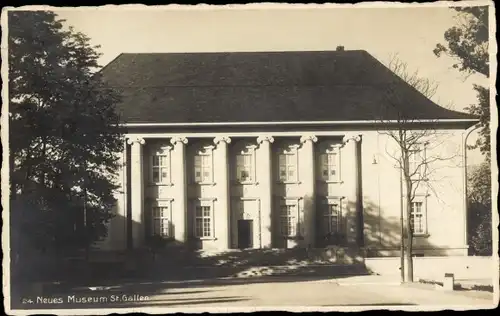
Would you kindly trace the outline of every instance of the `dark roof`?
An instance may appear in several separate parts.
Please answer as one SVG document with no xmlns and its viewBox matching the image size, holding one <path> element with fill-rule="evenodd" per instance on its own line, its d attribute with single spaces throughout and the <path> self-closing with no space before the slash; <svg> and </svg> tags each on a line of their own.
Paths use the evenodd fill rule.
<svg viewBox="0 0 500 316">
<path fill-rule="evenodd" d="M 118 108 L 125 123 L 247 122 L 300 121 L 360 121 L 382 119 L 397 119 L 397 112 L 415 119 L 472 119 L 471 115 L 442 108 L 418 92 L 399 78 L 381 63 L 365 51 L 229 52 L 225 53 L 146 53 L 122 54 L 101 70 L 104 80 L 123 96 Z"/>
</svg>

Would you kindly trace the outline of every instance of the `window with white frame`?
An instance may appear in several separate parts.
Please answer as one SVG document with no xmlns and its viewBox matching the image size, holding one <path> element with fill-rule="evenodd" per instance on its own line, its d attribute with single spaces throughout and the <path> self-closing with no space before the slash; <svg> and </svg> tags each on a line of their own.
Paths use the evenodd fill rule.
<svg viewBox="0 0 500 316">
<path fill-rule="evenodd" d="M 247 146 L 245 149 L 237 153 L 236 158 L 236 178 L 238 182 L 251 182 L 255 181 L 254 161 L 255 161 L 255 146 Z"/>
<path fill-rule="evenodd" d="M 296 182 L 298 179 L 298 159 L 297 146 L 290 146 L 289 150 L 285 150 L 279 153 L 278 160 L 278 172 L 279 170 L 278 178 L 280 182 Z"/>
<path fill-rule="evenodd" d="M 412 201 L 411 204 L 410 223 L 412 231 L 414 235 L 421 235 L 426 234 L 426 214 L 425 205 L 424 201 Z"/>
<path fill-rule="evenodd" d="M 297 235 L 298 215 L 298 204 L 287 203 L 285 202 L 280 204 L 280 232 L 282 236 L 287 237 L 292 237 Z"/>
<path fill-rule="evenodd" d="M 171 184 L 170 157 L 170 151 L 171 147 L 165 146 L 153 151 L 151 156 L 150 165 L 150 182 L 157 184 Z"/>
<path fill-rule="evenodd" d="M 340 151 L 338 147 L 329 149 L 319 155 L 319 159 L 320 179 L 327 181 L 331 181 L 333 182 L 340 181 Z"/>
<path fill-rule="evenodd" d="M 426 150 L 424 145 L 414 145 L 409 152 L 408 161 L 409 159 L 409 173 L 412 178 L 419 178 L 424 176 L 425 172 Z"/>
<path fill-rule="evenodd" d="M 213 183 L 213 164 L 212 151 L 213 147 L 207 147 L 202 150 L 197 152 L 194 158 L 194 183 Z"/>
<path fill-rule="evenodd" d="M 341 200 L 326 200 L 323 206 L 322 227 L 324 235 L 337 234 L 341 233 L 342 210 L 341 205 Z"/>
<path fill-rule="evenodd" d="M 170 207 L 165 205 L 156 205 L 152 207 L 152 235 L 156 236 L 167 237 L 173 237 L 171 233 L 172 233 L 171 228 L 171 216 Z"/>
<path fill-rule="evenodd" d="M 195 207 L 195 225 L 194 229 L 195 237 L 202 238 L 206 238 L 213 237 L 213 231 L 212 226 L 213 228 L 212 211 L 212 205 L 198 204 Z"/>
</svg>

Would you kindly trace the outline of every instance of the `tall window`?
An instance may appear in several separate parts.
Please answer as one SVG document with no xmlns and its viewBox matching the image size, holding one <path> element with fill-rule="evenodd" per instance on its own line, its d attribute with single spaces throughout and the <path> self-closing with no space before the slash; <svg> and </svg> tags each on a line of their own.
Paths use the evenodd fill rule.
<svg viewBox="0 0 500 316">
<path fill-rule="evenodd" d="M 297 162 L 298 164 L 297 155 L 297 149 L 292 149 L 292 150 L 285 152 L 279 154 L 279 180 L 282 182 L 290 182 L 297 181 Z"/>
<path fill-rule="evenodd" d="M 320 155 L 320 164 L 321 178 L 326 181 L 339 181 L 339 153 L 335 151 L 336 152 L 330 152 L 324 153 Z"/>
<path fill-rule="evenodd" d="M 410 223 L 413 234 L 417 235 L 420 234 L 425 234 L 425 217 L 424 206 L 423 202 L 419 201 L 417 202 L 412 202 L 411 205 Z"/>
<path fill-rule="evenodd" d="M 170 184 L 171 180 L 170 155 L 172 147 L 168 146 L 159 143 L 157 144 L 153 144 L 150 150 L 150 163 L 149 178 L 151 183 L 156 184 Z"/>
<path fill-rule="evenodd" d="M 329 203 L 325 203 L 323 210 L 323 231 L 325 235 L 331 234 L 335 234 L 340 233 L 341 219 L 342 214 L 341 213 L 341 209 L 340 202 L 331 202 Z"/>
<path fill-rule="evenodd" d="M 152 210 L 152 231 L 153 235 L 165 237 L 171 237 L 171 221 L 169 208 L 165 206 L 159 207 L 153 207 Z"/>
<path fill-rule="evenodd" d="M 425 150 L 426 149 L 421 146 L 414 146 L 409 152 L 409 172 L 412 177 L 420 177 L 424 176 L 425 167 L 424 162 L 425 164 Z"/>
<path fill-rule="evenodd" d="M 247 149 L 249 150 L 243 151 L 236 155 L 236 177 L 239 182 L 248 182 L 253 181 L 253 149 Z"/>
<path fill-rule="evenodd" d="M 211 211 L 212 211 L 210 206 L 197 205 L 195 209 L 195 237 L 201 238 L 206 237 L 212 237 L 212 216 Z"/>
<path fill-rule="evenodd" d="M 212 154 L 211 150 L 207 150 L 200 152 L 194 156 L 194 181 L 197 183 L 208 183 L 212 182 Z"/>
<path fill-rule="evenodd" d="M 152 165 L 151 181 L 154 183 L 169 183 L 170 181 L 170 177 L 169 172 L 170 174 L 169 165 L 168 158 L 169 158 L 167 154 L 162 154 L 160 155 L 153 155 L 152 158 L 152 162 L 151 167 Z"/>
<path fill-rule="evenodd" d="M 280 231 L 283 236 L 289 237 L 296 236 L 297 230 L 297 205 L 280 205 Z"/>
</svg>

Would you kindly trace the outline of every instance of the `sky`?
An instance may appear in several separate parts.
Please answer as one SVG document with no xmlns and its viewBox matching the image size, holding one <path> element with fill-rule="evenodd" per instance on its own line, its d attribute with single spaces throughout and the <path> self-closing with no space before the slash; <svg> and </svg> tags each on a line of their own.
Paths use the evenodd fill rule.
<svg viewBox="0 0 500 316">
<path fill-rule="evenodd" d="M 452 68 L 453 60 L 447 57 L 437 58 L 432 51 L 437 43 L 444 43 L 444 32 L 455 24 L 455 11 L 445 7 L 381 8 L 330 7 L 270 8 L 243 7 L 239 9 L 227 7 L 195 7 L 180 9 L 166 7 L 139 7 L 59 10 L 55 12 L 70 25 L 90 38 L 92 44 L 101 46 L 99 50 L 102 54 L 99 62 L 104 66 L 121 53 L 138 52 L 199 52 L 228 51 L 280 51 L 303 50 L 333 50 L 338 46 L 344 46 L 346 50 L 364 49 L 385 64 L 395 55 L 402 61 L 407 63 L 410 70 L 419 72 L 420 76 L 431 79 L 439 85 L 433 100 L 439 104 L 461 111 L 466 107 L 476 102 L 476 95 L 472 87 L 474 83 L 487 85 L 488 81 L 478 75 L 466 76 Z M 471 136 L 470 143 L 475 140 Z"/>
</svg>

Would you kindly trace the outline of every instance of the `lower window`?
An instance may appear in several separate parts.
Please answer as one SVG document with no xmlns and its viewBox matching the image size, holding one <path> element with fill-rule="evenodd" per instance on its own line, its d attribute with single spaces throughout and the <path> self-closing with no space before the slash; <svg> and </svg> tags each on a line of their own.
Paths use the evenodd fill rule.
<svg viewBox="0 0 500 316">
<path fill-rule="evenodd" d="M 298 214 L 297 209 L 297 205 L 291 205 L 281 204 L 280 207 L 280 231 L 282 236 L 287 237 L 291 237 L 296 236 L 297 231 L 298 219 L 297 221 Z"/>
<path fill-rule="evenodd" d="M 171 237 L 171 224 L 170 211 L 169 207 L 163 206 L 158 207 L 152 207 L 152 234 L 156 236 L 167 237 Z"/>
<path fill-rule="evenodd" d="M 340 201 L 327 201 L 323 207 L 323 216 L 322 220 L 323 228 L 323 233 L 326 235 L 340 234 L 341 230 L 341 219 L 342 217 Z"/>
<path fill-rule="evenodd" d="M 197 205 L 195 208 L 195 237 L 201 238 L 206 237 L 213 237 L 212 224 L 212 210 L 211 206 L 205 205 Z"/>
<path fill-rule="evenodd" d="M 425 209 L 425 205 L 423 201 L 415 201 L 411 203 L 410 223 L 411 225 L 412 233 L 415 235 L 422 235 L 426 234 L 426 220 L 425 216 L 426 214 Z"/>
</svg>

